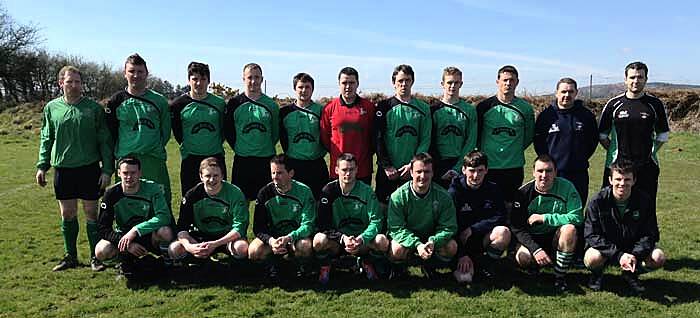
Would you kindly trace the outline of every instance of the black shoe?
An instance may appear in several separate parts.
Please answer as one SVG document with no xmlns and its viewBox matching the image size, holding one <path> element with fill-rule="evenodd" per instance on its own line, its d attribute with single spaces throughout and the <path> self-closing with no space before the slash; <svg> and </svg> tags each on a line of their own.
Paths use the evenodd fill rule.
<svg viewBox="0 0 700 318">
<path fill-rule="evenodd" d="M 301 279 L 309 276 L 310 271 L 308 270 L 306 265 L 298 265 L 297 268 L 296 273 L 296 277 Z"/>
<path fill-rule="evenodd" d="M 484 260 L 481 266 L 477 266 L 477 273 L 480 278 L 484 280 L 491 280 L 496 278 L 496 274 L 495 265 L 494 261 L 490 260 Z"/>
<path fill-rule="evenodd" d="M 278 269 L 276 265 L 270 265 L 266 267 L 267 273 L 267 279 L 273 282 L 277 282 L 279 279 L 279 273 Z"/>
<path fill-rule="evenodd" d="M 438 273 L 436 269 L 432 267 L 427 266 L 423 265 L 425 266 L 421 266 L 421 273 L 423 274 L 425 278 L 429 280 L 433 280 L 437 279 L 438 275 Z"/>
<path fill-rule="evenodd" d="M 91 268 L 92 270 L 97 272 L 102 271 L 106 269 L 106 267 L 101 261 L 94 257 L 92 257 L 90 262 Z"/>
<path fill-rule="evenodd" d="M 621 277 L 626 281 L 630 288 L 630 290 L 633 294 L 637 294 L 638 295 L 644 293 L 646 289 L 638 278 L 638 276 L 636 273 L 632 273 L 627 271 L 623 271 Z"/>
<path fill-rule="evenodd" d="M 133 280 L 135 277 L 135 265 L 133 261 L 134 260 L 123 260 L 118 266 L 118 273 L 117 280 L 121 279 L 122 277 L 126 279 L 127 280 Z"/>
<path fill-rule="evenodd" d="M 70 268 L 74 268 L 77 267 L 78 263 L 77 258 L 74 257 L 69 254 L 66 254 L 62 260 L 55 266 L 51 270 L 55 272 L 58 271 L 62 271 Z"/>
<path fill-rule="evenodd" d="M 594 291 L 598 291 L 602 290 L 603 282 L 603 273 L 591 273 L 591 276 L 589 277 L 588 284 L 587 284 L 590 289 Z"/>
<path fill-rule="evenodd" d="M 391 272 L 390 272 L 389 276 L 389 280 L 398 280 L 403 279 L 403 278 L 408 276 L 408 271 L 406 266 L 392 266 Z"/>
<path fill-rule="evenodd" d="M 568 285 L 564 276 L 560 277 L 556 277 L 555 280 L 554 285 L 554 289 L 556 293 L 566 293 L 569 289 Z"/>
</svg>

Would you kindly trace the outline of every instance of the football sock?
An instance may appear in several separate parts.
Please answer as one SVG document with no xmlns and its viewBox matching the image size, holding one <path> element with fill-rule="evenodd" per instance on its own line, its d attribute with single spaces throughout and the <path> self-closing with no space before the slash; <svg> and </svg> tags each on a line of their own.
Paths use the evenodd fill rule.
<svg viewBox="0 0 700 318">
<path fill-rule="evenodd" d="M 61 222 L 61 230 L 63 235 L 64 245 L 64 249 L 65 253 L 77 258 L 77 248 L 76 243 L 78 235 L 79 229 L 79 224 L 77 218 L 73 218 L 68 220 L 64 219 Z"/>
</svg>

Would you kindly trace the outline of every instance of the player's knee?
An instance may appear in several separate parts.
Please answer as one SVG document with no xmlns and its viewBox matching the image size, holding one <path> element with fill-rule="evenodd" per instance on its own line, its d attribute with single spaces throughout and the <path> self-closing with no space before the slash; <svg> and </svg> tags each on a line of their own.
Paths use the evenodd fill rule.
<svg viewBox="0 0 700 318">
<path fill-rule="evenodd" d="M 438 254 L 444 257 L 446 257 L 450 258 L 457 254 L 458 247 L 457 243 L 455 240 L 451 239 L 442 247 L 438 250 Z"/>
<path fill-rule="evenodd" d="M 517 251 L 515 257 L 517 264 L 521 267 L 528 267 L 532 265 L 533 263 L 533 257 L 528 249 L 523 246 L 521 246 Z"/>
<path fill-rule="evenodd" d="M 172 241 L 173 237 L 173 235 L 172 231 L 169 226 L 165 226 L 160 228 L 155 232 L 155 239 L 162 242 L 165 241 L 165 242 Z"/>
<path fill-rule="evenodd" d="M 570 224 L 566 224 L 561 226 L 559 230 L 559 236 L 558 241 L 559 249 L 566 250 L 568 251 L 575 248 L 577 231 L 574 225 Z"/>
<path fill-rule="evenodd" d="M 117 252 L 117 249 L 108 241 L 104 240 L 100 240 L 97 244 L 95 248 L 95 257 L 98 259 L 102 261 L 110 259 L 116 256 Z"/>
<path fill-rule="evenodd" d="M 389 250 L 389 259 L 392 261 L 401 261 L 406 260 L 408 255 L 409 249 L 405 247 L 394 241 L 391 241 L 391 246 Z"/>
<path fill-rule="evenodd" d="M 263 261 L 265 260 L 271 255 L 272 251 L 263 244 L 252 244 L 248 249 L 248 256 L 250 260 L 255 261 Z"/>
<path fill-rule="evenodd" d="M 585 253 L 584 258 L 584 265 L 588 268 L 592 270 L 594 269 L 598 269 L 604 266 L 606 259 L 597 249 L 593 248 L 588 248 Z"/>
<path fill-rule="evenodd" d="M 184 247 L 180 242 L 176 241 L 170 244 L 168 248 L 168 253 L 171 258 L 179 258 L 186 254 L 187 252 Z"/>
<path fill-rule="evenodd" d="M 244 258 L 248 257 L 249 251 L 249 245 L 247 241 L 243 239 L 239 239 L 231 244 L 230 252 L 235 256 L 238 258 Z"/>
<path fill-rule="evenodd" d="M 657 269 L 663 267 L 666 261 L 666 255 L 661 249 L 655 248 L 652 252 L 648 259 L 646 266 L 652 269 Z"/>
<path fill-rule="evenodd" d="M 312 243 L 311 239 L 305 238 L 307 239 L 302 239 L 297 241 L 295 244 L 295 254 L 300 257 L 310 257 L 312 253 L 313 249 L 312 248 Z"/>
<path fill-rule="evenodd" d="M 490 245 L 496 249 L 503 250 L 507 247 L 510 242 L 511 238 L 511 232 L 507 227 L 503 226 L 496 226 L 492 231 L 490 237 Z"/>
<path fill-rule="evenodd" d="M 91 221 L 96 221 L 97 217 L 97 201 L 85 201 L 84 199 L 83 204 L 83 209 L 85 213 L 86 219 L 86 220 Z M 77 210 L 76 213 L 77 215 Z"/>
<path fill-rule="evenodd" d="M 329 240 L 327 235 L 319 232 L 320 233 L 316 233 L 313 239 L 313 246 L 312 246 L 314 251 L 324 251 L 328 249 L 328 242 Z"/>
<path fill-rule="evenodd" d="M 385 253 L 389 250 L 390 243 L 389 239 L 383 234 L 377 234 L 374 239 L 374 244 L 377 250 L 381 252 Z"/>
</svg>

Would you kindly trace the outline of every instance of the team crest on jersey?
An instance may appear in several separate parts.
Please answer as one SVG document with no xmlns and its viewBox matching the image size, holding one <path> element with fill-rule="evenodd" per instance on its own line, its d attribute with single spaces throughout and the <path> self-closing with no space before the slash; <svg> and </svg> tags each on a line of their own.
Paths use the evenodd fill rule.
<svg viewBox="0 0 700 318">
<path fill-rule="evenodd" d="M 575 131 L 583 131 L 584 126 L 583 122 L 576 121 L 574 124 L 575 126 Z"/>
<path fill-rule="evenodd" d="M 559 126 L 555 123 L 552 123 L 552 124 L 548 132 L 549 133 L 559 132 L 560 130 Z"/>
<path fill-rule="evenodd" d="M 629 112 L 627 110 L 623 110 L 618 113 L 617 118 L 628 118 L 629 116 Z"/>
<path fill-rule="evenodd" d="M 461 209 L 463 211 L 467 212 L 471 212 L 473 210 L 471 206 L 467 203 L 465 203 Z"/>
<path fill-rule="evenodd" d="M 640 115 L 642 119 L 647 119 L 650 115 L 649 113 L 645 112 L 641 112 Z"/>
<path fill-rule="evenodd" d="M 493 202 L 489 200 L 488 200 L 484 201 L 484 203 L 483 208 L 486 209 L 492 209 L 493 207 Z"/>
<path fill-rule="evenodd" d="M 367 114 L 367 112 L 363 106 L 361 109 L 360 107 L 360 116 L 362 116 L 366 114 Z"/>
<path fill-rule="evenodd" d="M 354 208 L 355 210 L 359 210 L 361 207 L 361 203 L 359 202 L 355 202 L 354 204 Z"/>
<path fill-rule="evenodd" d="M 636 210 L 632 212 L 632 218 L 636 220 L 638 220 L 640 218 L 640 214 L 639 210 Z"/>
<path fill-rule="evenodd" d="M 215 109 L 209 108 L 208 113 L 210 115 L 215 115 L 217 112 Z"/>
<path fill-rule="evenodd" d="M 291 206 L 291 210 L 296 213 L 297 212 L 298 212 L 300 208 L 298 204 L 294 204 Z"/>
</svg>

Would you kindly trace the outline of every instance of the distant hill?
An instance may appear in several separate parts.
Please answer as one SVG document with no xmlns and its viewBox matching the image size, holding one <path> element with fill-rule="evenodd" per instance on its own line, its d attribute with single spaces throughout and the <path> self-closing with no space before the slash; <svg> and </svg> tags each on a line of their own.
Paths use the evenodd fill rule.
<svg viewBox="0 0 700 318">
<path fill-rule="evenodd" d="M 616 83 L 612 84 L 608 84 L 592 85 L 592 99 L 601 98 L 609 98 L 622 93 L 625 89 L 624 83 Z M 664 90 L 700 90 L 700 85 L 677 84 L 658 82 L 651 82 L 646 85 L 645 89 L 657 91 Z M 589 98 L 589 86 L 579 87 L 579 98 Z"/>
</svg>

